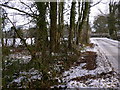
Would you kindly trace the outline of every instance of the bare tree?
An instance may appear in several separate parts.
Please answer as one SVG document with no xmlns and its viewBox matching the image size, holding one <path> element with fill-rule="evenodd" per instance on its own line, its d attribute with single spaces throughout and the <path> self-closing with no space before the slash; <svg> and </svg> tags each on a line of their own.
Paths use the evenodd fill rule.
<svg viewBox="0 0 120 90">
<path fill-rule="evenodd" d="M 48 36 L 47 38 L 48 34 L 47 36 L 46 22 L 46 3 L 44 2 L 36 2 L 37 8 L 39 12 L 39 19 L 38 17 L 36 24 L 37 22 L 37 36 L 36 49 L 37 51 L 42 52 L 42 58 L 43 60 L 44 58 L 43 57 L 45 57 L 45 53 L 46 49 L 45 51 L 47 45 L 46 44 L 47 40 Z"/>
<path fill-rule="evenodd" d="M 70 23 L 69 36 L 68 47 L 71 48 L 73 43 L 73 36 L 74 32 L 73 34 L 75 27 L 75 6 L 76 2 L 72 2 L 72 4 L 70 14 Z"/>
<path fill-rule="evenodd" d="M 78 45 L 80 42 L 81 32 L 86 19 L 87 19 L 88 12 L 89 8 L 89 2 L 85 2 L 84 11 L 83 9 L 83 13 L 82 16 L 83 14 L 81 21 L 80 20 L 78 31 L 77 40 L 76 44 Z"/>
<path fill-rule="evenodd" d="M 58 35 L 57 33 L 58 37 L 58 44 L 60 44 L 60 38 L 63 38 L 63 33 L 64 21 L 63 11 L 64 9 L 64 2 L 59 2 L 59 11 L 58 15 L 59 13 L 58 18 Z"/>
</svg>

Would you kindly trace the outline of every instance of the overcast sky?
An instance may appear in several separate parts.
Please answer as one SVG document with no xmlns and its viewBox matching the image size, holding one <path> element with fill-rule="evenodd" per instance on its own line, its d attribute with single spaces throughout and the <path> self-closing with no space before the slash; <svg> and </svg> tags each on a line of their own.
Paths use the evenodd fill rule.
<svg viewBox="0 0 120 90">
<path fill-rule="evenodd" d="M 91 12 L 90 12 L 90 20 L 92 24 L 96 16 L 98 16 L 98 15 L 108 14 L 109 13 L 109 2 L 110 2 L 110 0 L 102 0 L 102 1 L 101 0 L 93 0 L 93 4 L 97 3 L 98 2 L 101 1 L 99 4 L 95 5 L 94 7 L 91 7 Z M 111 0 L 111 1 L 115 1 L 118 2 L 119 0 Z M 102 11 L 100 12 L 100 11 Z M 101 12 L 102 12 L 102 13 Z"/>
<path fill-rule="evenodd" d="M 100 3 L 92 7 L 91 6 L 90 17 L 90 21 L 92 24 L 96 16 L 106 14 L 110 13 L 109 12 L 109 1 L 111 0 L 102 0 Z M 93 4 L 94 4 L 100 1 L 101 0 L 93 0 Z M 101 12 L 102 12 L 102 13 L 101 14 Z"/>
<path fill-rule="evenodd" d="M 109 10 L 108 9 L 110 0 L 101 0 L 103 1 L 99 0 L 93 0 L 93 5 L 98 2 L 101 1 L 100 3 L 92 7 L 91 6 L 90 16 L 90 20 L 91 26 L 93 22 L 95 17 L 101 14 L 108 14 Z M 8 16 L 12 18 L 11 19 L 16 21 L 16 25 L 21 25 L 27 23 L 28 19 L 24 17 L 16 16 L 17 17 L 10 16 Z M 9 5 L 11 6 L 12 5 L 17 7 L 18 9 L 18 7 L 22 8 L 24 8 L 19 6 L 21 6 L 20 3 L 16 2 L 18 0 L 14 0 L 14 4 Z M 11 9 L 10 11 L 10 9 L 8 10 L 6 11 L 10 13 L 16 12 L 16 11 Z M 65 19 L 69 21 L 69 14 L 67 18 L 67 15 L 69 12 L 65 14 Z M 68 8 L 68 5 L 66 5 L 65 8 Z M 27 11 L 27 9 L 24 10 Z M 120 0 L 115 0 L 118 1 Z M 29 20 L 31 19 L 30 17 Z M 27 3 L 29 3 L 28 1 Z"/>
</svg>

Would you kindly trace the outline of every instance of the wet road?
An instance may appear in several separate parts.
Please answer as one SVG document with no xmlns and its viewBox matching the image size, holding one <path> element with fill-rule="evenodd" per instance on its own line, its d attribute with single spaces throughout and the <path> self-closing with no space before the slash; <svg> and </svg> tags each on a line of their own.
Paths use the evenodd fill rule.
<svg viewBox="0 0 120 90">
<path fill-rule="evenodd" d="M 111 64 L 115 71 L 120 72 L 120 42 L 118 42 L 118 41 L 106 38 L 92 38 L 90 39 L 91 41 L 92 42 L 98 45 L 98 46 L 100 50 L 107 58 Z"/>
</svg>

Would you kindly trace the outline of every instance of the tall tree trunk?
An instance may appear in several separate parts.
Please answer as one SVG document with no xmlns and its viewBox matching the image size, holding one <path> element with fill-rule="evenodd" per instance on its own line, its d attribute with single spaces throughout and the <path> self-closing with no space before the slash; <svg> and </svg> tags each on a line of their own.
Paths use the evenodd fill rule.
<svg viewBox="0 0 120 90">
<path fill-rule="evenodd" d="M 118 20 L 118 28 L 120 28 L 120 0 L 118 3 L 117 9 L 118 7 L 118 18 L 117 16 Z"/>
<path fill-rule="evenodd" d="M 60 37 L 63 37 L 63 33 L 64 25 L 64 17 L 63 13 L 64 9 L 64 2 L 61 2 L 61 32 Z"/>
<path fill-rule="evenodd" d="M 1 32 L 0 30 L 1 33 L 0 33 L 2 45 L 3 48 L 4 46 L 4 41 L 5 35 L 3 33 L 4 23 L 5 22 L 1 20 L 1 15 L 0 18 L 0 24 L 2 27 L 1 23 L 2 24 L 1 22 L 3 22 L 3 28 L 0 28 Z M 1 11 L 1 7 L 0 9 Z"/>
<path fill-rule="evenodd" d="M 37 51 L 42 53 L 42 61 L 44 59 L 45 55 L 45 54 L 47 43 L 46 39 L 47 41 L 47 35 L 46 22 L 46 18 L 45 20 L 46 16 L 46 7 L 45 2 L 36 2 L 37 7 L 39 12 L 39 19 L 37 21 L 37 25 L 38 29 L 37 32 L 37 36 L 36 47 Z"/>
<path fill-rule="evenodd" d="M 33 41 L 31 36 L 30 40 L 31 38 L 31 47 L 33 45 Z"/>
<path fill-rule="evenodd" d="M 76 2 L 72 2 L 72 4 L 70 14 L 70 23 L 69 36 L 68 47 L 71 48 L 72 48 L 73 40 L 73 35 L 75 23 L 75 6 Z"/>
<path fill-rule="evenodd" d="M 89 43 L 89 37 L 90 39 L 89 35 L 90 29 L 89 20 L 90 8 L 89 9 L 88 7 L 88 11 L 87 20 L 87 25 L 86 32 L 86 36 L 85 40 L 86 38 L 85 43 Z M 88 6 L 89 7 L 90 7 L 90 1 Z"/>
<path fill-rule="evenodd" d="M 3 34 L 1 39 L 2 45 L 3 48 L 4 46 L 4 41 Z"/>
<path fill-rule="evenodd" d="M 63 15 L 64 3 L 65 2 L 59 2 L 59 10 L 58 23 L 59 24 L 58 27 L 58 36 L 59 34 L 58 39 L 58 45 L 60 42 L 60 38 L 63 38 L 63 28 L 64 24 Z"/>
<path fill-rule="evenodd" d="M 5 40 L 5 46 L 9 45 L 8 44 L 8 37 L 10 36 L 7 36 L 7 31 L 5 31 L 5 38 L 4 36 Z"/>
<path fill-rule="evenodd" d="M 16 34 L 14 30 L 12 31 L 14 31 L 13 36 L 13 42 L 12 47 L 15 47 L 15 45 L 16 39 L 15 41 L 16 37 Z"/>
<path fill-rule="evenodd" d="M 83 26 L 87 17 L 89 6 L 89 2 L 85 2 L 85 8 L 83 12 L 83 15 L 81 23 L 80 22 L 79 26 L 78 30 L 79 28 L 78 33 L 77 40 L 77 44 L 78 46 L 80 42 L 81 32 L 83 28 Z"/>
<path fill-rule="evenodd" d="M 89 21 L 89 16 L 88 14 L 87 21 L 87 25 L 86 30 L 85 43 L 89 43 L 89 28 L 90 30 Z"/>
<path fill-rule="evenodd" d="M 79 44 L 79 40 L 80 36 L 78 32 L 79 32 L 79 27 L 82 19 L 84 7 L 84 3 L 86 2 L 82 2 L 81 5 L 82 5 L 80 9 L 80 3 L 79 1 L 79 5 L 78 14 L 79 14 L 78 18 L 77 27 L 76 40 L 77 38 L 76 42 L 77 46 Z"/>
<path fill-rule="evenodd" d="M 56 35 L 57 31 L 57 2 L 50 2 L 50 52 L 55 52 L 57 47 L 56 45 L 57 41 Z"/>
</svg>

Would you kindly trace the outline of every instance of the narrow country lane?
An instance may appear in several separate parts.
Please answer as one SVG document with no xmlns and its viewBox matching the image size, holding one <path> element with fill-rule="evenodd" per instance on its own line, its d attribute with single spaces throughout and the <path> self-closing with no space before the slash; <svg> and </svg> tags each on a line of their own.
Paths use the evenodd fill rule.
<svg viewBox="0 0 120 90">
<path fill-rule="evenodd" d="M 118 42 L 118 41 L 106 38 L 92 38 L 90 39 L 91 41 L 92 42 L 98 46 L 100 51 L 104 54 L 111 64 L 115 71 L 119 72 L 120 70 L 119 66 L 120 68 L 119 64 L 120 66 L 120 57 L 119 59 L 120 55 L 120 52 L 119 54 L 120 48 L 119 44 L 120 46 L 120 42 Z"/>
</svg>

